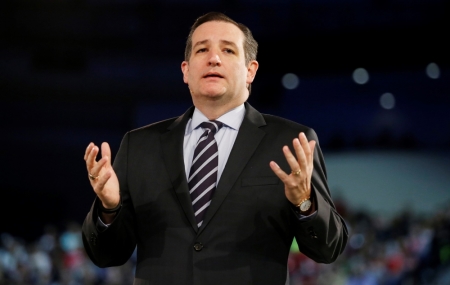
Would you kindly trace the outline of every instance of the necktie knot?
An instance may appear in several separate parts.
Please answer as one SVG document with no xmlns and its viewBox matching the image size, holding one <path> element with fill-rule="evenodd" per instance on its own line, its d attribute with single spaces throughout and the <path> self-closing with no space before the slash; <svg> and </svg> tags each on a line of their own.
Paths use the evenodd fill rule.
<svg viewBox="0 0 450 285">
<path fill-rule="evenodd" d="M 206 129 L 213 133 L 214 135 L 223 127 L 223 123 L 219 121 L 213 120 L 209 121 L 206 121 L 201 123 L 200 126 L 201 128 Z"/>
</svg>

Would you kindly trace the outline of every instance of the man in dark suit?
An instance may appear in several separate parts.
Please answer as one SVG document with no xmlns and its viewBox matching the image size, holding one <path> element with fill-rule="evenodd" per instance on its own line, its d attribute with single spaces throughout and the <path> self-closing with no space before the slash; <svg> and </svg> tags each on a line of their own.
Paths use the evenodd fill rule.
<svg viewBox="0 0 450 285">
<path fill-rule="evenodd" d="M 262 114 L 246 103 L 258 66 L 256 59 L 257 44 L 248 28 L 219 13 L 209 13 L 197 19 L 192 28 L 186 45 L 185 60 L 181 65 L 184 82 L 188 84 L 194 106 L 180 117 L 166 120 L 129 132 L 124 137 L 112 168 L 110 148 L 106 142 L 101 145 L 101 160 L 95 160 L 100 149 L 92 143 L 86 148 L 85 159 L 90 180 L 97 197 L 83 225 L 83 240 L 87 253 L 94 263 L 101 267 L 125 264 L 137 245 L 137 264 L 134 284 L 284 284 L 288 282 L 287 259 L 294 235 L 302 252 L 317 262 L 332 263 L 344 249 L 347 239 L 347 230 L 344 222 L 333 205 L 327 184 L 325 166 L 315 132 L 310 128 L 282 118 Z M 293 152 L 287 146 L 292 140 Z"/>
</svg>

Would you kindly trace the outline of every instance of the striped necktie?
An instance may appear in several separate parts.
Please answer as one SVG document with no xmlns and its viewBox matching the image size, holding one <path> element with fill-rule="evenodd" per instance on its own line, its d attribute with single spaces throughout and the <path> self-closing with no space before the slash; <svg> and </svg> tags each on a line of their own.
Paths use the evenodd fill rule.
<svg viewBox="0 0 450 285">
<path fill-rule="evenodd" d="M 207 209 L 210 204 L 213 193 L 216 188 L 218 168 L 218 147 L 214 136 L 220 129 L 223 125 L 223 123 L 214 120 L 212 121 L 200 123 L 200 127 L 205 130 L 196 145 L 188 180 L 188 185 L 190 190 L 190 194 L 198 229 L 201 227 Z"/>
</svg>

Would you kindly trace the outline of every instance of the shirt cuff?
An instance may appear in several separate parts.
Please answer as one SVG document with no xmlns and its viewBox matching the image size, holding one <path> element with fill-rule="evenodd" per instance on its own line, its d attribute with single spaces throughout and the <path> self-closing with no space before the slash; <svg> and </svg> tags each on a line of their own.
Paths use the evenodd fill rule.
<svg viewBox="0 0 450 285">
<path fill-rule="evenodd" d="M 312 220 L 317 214 L 317 210 L 312 213 L 311 214 L 307 216 L 303 215 L 300 213 L 294 210 L 293 210 L 298 220 L 304 222 Z"/>
<path fill-rule="evenodd" d="M 100 217 L 98 217 L 96 226 L 99 231 L 99 232 L 103 232 L 104 231 L 108 228 L 110 224 L 106 224 L 102 221 Z"/>
</svg>

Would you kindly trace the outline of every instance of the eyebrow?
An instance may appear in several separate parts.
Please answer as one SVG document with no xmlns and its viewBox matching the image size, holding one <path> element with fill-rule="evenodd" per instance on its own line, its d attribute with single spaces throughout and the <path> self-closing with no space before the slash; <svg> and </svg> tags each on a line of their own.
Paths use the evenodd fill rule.
<svg viewBox="0 0 450 285">
<path fill-rule="evenodd" d="M 225 43 L 224 44 L 233 46 L 235 49 L 238 49 L 237 45 L 233 42 L 225 40 L 221 40 L 221 43 Z"/>
<path fill-rule="evenodd" d="M 220 40 L 221 43 L 226 45 L 230 45 L 237 49 L 237 46 L 234 42 L 225 40 Z M 199 45 L 205 44 L 209 42 L 209 40 L 207 39 L 205 40 L 204 40 L 194 43 L 196 44 L 192 47 L 194 48 L 198 46 Z"/>
<path fill-rule="evenodd" d="M 205 40 L 197 42 L 196 42 L 194 46 L 192 47 L 194 48 L 199 45 L 205 44 L 210 40 Z"/>
</svg>

